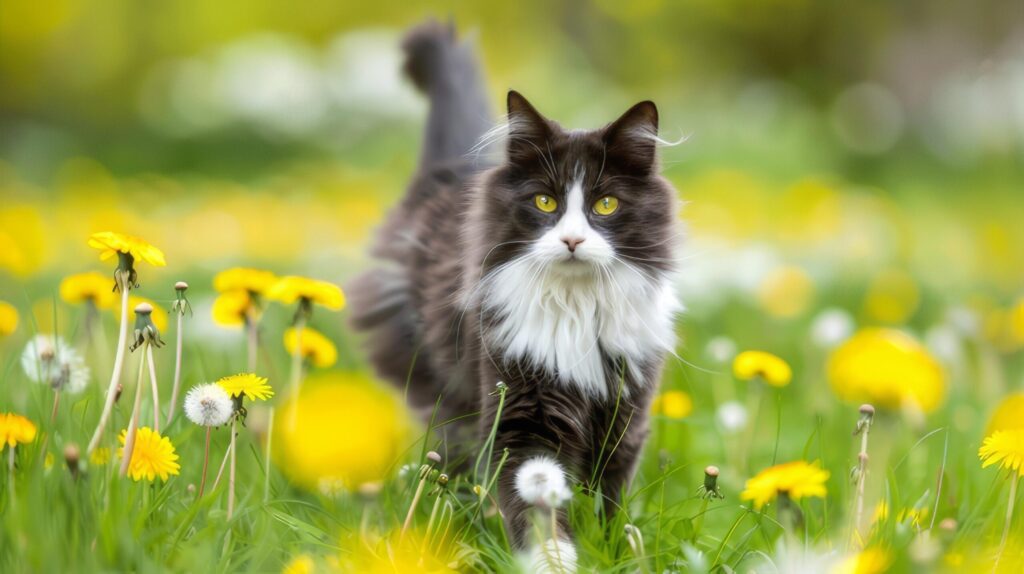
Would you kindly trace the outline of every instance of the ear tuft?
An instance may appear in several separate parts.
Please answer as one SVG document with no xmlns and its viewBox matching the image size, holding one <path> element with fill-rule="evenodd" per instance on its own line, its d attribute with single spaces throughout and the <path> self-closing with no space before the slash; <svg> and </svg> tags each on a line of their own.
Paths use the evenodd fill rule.
<svg viewBox="0 0 1024 574">
<path fill-rule="evenodd" d="M 606 128 L 604 138 L 609 159 L 629 171 L 643 175 L 650 173 L 654 169 L 656 158 L 656 140 L 658 132 L 658 109 L 652 101 L 642 101 L 629 109 L 618 119 Z"/>
<path fill-rule="evenodd" d="M 509 160 L 513 162 L 531 157 L 540 149 L 543 149 L 552 132 L 551 124 L 545 117 L 538 112 L 528 100 L 515 90 L 510 90 L 507 97 L 508 119 L 508 152 Z"/>
</svg>

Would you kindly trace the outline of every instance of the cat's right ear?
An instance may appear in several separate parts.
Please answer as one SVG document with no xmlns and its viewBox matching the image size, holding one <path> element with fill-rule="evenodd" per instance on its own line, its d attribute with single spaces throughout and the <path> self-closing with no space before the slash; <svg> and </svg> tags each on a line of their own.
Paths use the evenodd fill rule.
<svg viewBox="0 0 1024 574">
<path fill-rule="evenodd" d="M 533 107 L 528 100 L 515 90 L 510 90 L 507 97 L 508 117 L 508 132 L 507 147 L 509 160 L 514 161 L 530 158 L 542 152 L 540 150 L 545 149 L 552 132 L 551 126 L 548 120 Z"/>
</svg>

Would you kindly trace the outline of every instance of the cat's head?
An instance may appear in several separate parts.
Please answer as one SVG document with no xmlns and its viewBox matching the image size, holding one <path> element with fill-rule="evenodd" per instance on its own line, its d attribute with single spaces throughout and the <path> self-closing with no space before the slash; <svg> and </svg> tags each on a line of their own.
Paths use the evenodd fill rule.
<svg viewBox="0 0 1024 574">
<path fill-rule="evenodd" d="M 656 146 L 659 114 L 654 103 L 646 100 L 633 106 L 614 122 L 596 130 L 567 130 L 543 116 L 518 92 L 508 92 L 508 136 L 505 163 L 489 177 L 487 193 L 489 234 L 494 244 L 493 254 L 484 263 L 485 270 L 513 258 L 528 258 L 541 268 L 568 275 L 593 274 L 614 265 L 627 265 L 651 271 L 672 269 L 672 248 L 675 238 L 675 192 L 658 173 Z"/>
</svg>

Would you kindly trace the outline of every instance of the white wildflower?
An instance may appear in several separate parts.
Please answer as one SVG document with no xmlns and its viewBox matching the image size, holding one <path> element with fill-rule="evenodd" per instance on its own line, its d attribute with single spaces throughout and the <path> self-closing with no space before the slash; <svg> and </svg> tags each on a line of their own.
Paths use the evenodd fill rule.
<svg viewBox="0 0 1024 574">
<path fill-rule="evenodd" d="M 748 416 L 747 410 L 743 405 L 736 401 L 729 401 L 721 405 L 717 410 L 716 417 L 719 423 L 726 431 L 733 432 L 738 431 L 746 427 Z"/>
<path fill-rule="evenodd" d="M 189 420 L 198 425 L 207 427 L 220 426 L 228 422 L 233 412 L 233 404 L 232 400 L 225 390 L 219 385 L 214 383 L 196 385 L 187 394 L 184 401 L 184 410 Z"/>
<path fill-rule="evenodd" d="M 515 488 L 521 498 L 528 504 L 551 508 L 557 508 L 571 497 L 571 493 L 567 485 L 565 474 L 558 462 L 548 457 L 535 457 L 526 462 L 517 470 L 515 478 Z"/>
<path fill-rule="evenodd" d="M 853 318 L 847 311 L 837 308 L 829 308 L 818 313 L 811 326 L 811 339 L 818 346 L 822 348 L 831 348 L 837 346 L 851 336 L 855 327 Z"/>
<path fill-rule="evenodd" d="M 62 338 L 43 334 L 39 334 L 26 345 L 21 358 L 22 367 L 28 378 L 35 382 L 48 385 L 55 390 L 76 394 L 84 390 L 90 379 L 90 371 L 81 355 Z"/>
<path fill-rule="evenodd" d="M 525 571 L 534 574 L 574 574 L 577 570 L 577 550 L 571 541 L 563 539 L 556 540 L 550 538 L 544 541 L 543 545 L 533 544 L 525 555 L 521 556 L 520 560 Z"/>
<path fill-rule="evenodd" d="M 737 353 L 737 346 L 733 340 L 725 336 L 718 336 L 711 339 L 706 346 L 706 354 L 714 361 L 719 364 L 726 364 L 731 362 Z"/>
</svg>

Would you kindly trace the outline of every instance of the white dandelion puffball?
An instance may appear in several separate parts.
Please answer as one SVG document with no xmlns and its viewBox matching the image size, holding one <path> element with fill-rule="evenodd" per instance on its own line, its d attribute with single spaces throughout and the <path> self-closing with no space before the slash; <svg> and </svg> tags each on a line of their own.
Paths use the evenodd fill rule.
<svg viewBox="0 0 1024 574">
<path fill-rule="evenodd" d="M 196 385 L 187 393 L 184 403 L 184 409 L 187 417 L 194 423 L 201 426 L 210 427 L 224 425 L 229 421 L 233 411 L 233 402 L 228 394 L 221 386 L 214 383 Z"/>
<path fill-rule="evenodd" d="M 48 385 L 55 390 L 76 394 L 84 390 L 90 380 L 90 371 L 82 356 L 62 338 L 44 334 L 39 334 L 26 345 L 21 358 L 22 367 L 27 377 L 36 383 Z"/>
<path fill-rule="evenodd" d="M 706 348 L 706 352 L 709 357 L 717 363 L 724 364 L 731 362 L 737 353 L 737 348 L 735 343 L 729 338 L 725 336 L 717 336 L 708 341 Z"/>
<path fill-rule="evenodd" d="M 830 308 L 820 312 L 815 318 L 811 327 L 811 337 L 814 343 L 822 348 L 831 348 L 837 346 L 851 336 L 855 327 L 853 318 L 847 311 L 837 308 Z"/>
<path fill-rule="evenodd" d="M 748 416 L 746 408 L 738 402 L 734 401 L 729 401 L 721 405 L 717 410 L 716 417 L 720 425 L 727 431 L 734 432 L 742 429 L 746 427 Z"/>
<path fill-rule="evenodd" d="M 521 498 L 528 504 L 545 507 L 556 508 L 560 506 L 572 496 L 567 484 L 565 474 L 558 462 L 548 457 L 535 457 L 526 462 L 517 470 L 515 478 L 515 488 Z"/>
<path fill-rule="evenodd" d="M 541 544 L 534 543 L 529 549 L 518 558 L 522 571 L 534 574 L 575 574 L 578 569 L 577 564 L 578 560 L 576 547 L 570 540 L 548 538 Z"/>
</svg>

